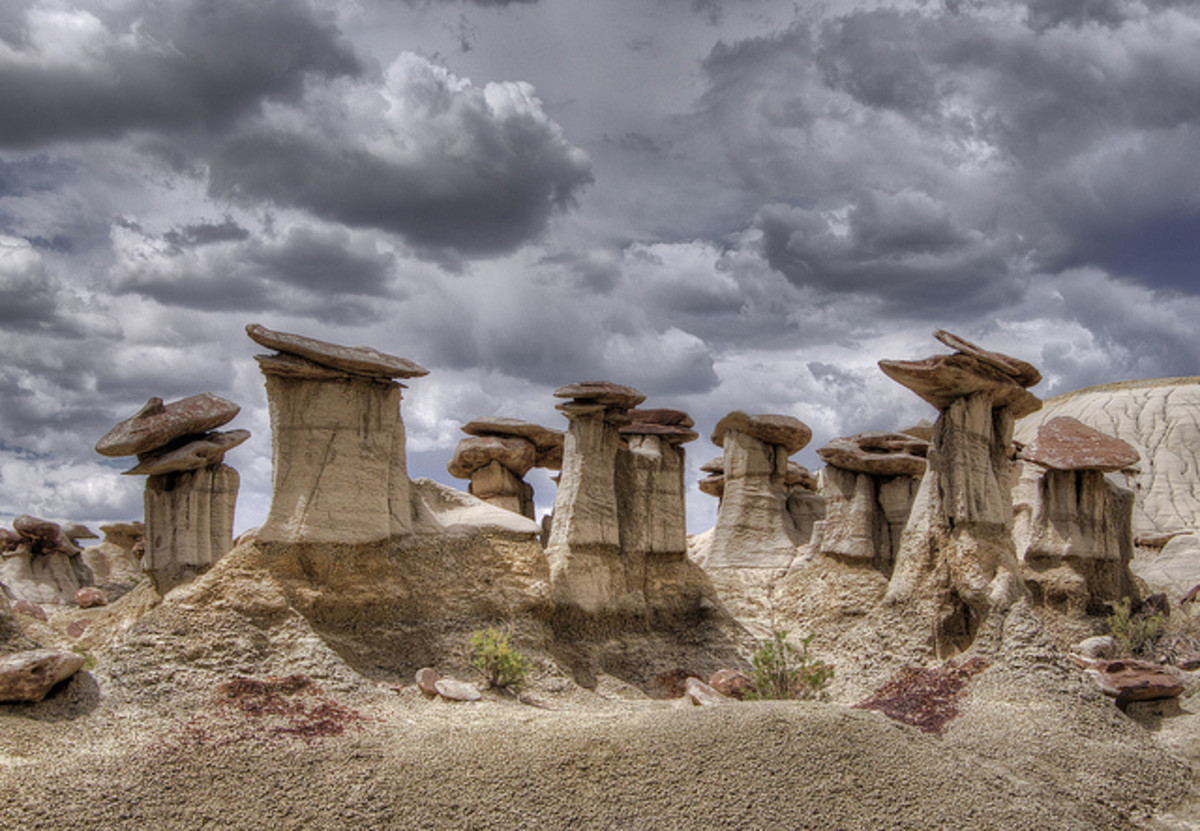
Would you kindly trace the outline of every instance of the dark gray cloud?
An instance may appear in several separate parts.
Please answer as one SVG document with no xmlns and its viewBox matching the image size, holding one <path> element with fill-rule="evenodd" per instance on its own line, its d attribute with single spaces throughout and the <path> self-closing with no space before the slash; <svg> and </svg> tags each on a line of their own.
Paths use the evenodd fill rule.
<svg viewBox="0 0 1200 831">
<path fill-rule="evenodd" d="M 208 129 L 226 124 L 267 100 L 292 100 L 302 91 L 307 75 L 334 76 L 360 73 L 362 65 L 351 46 L 308 0 L 188 0 L 176 3 L 144 3 L 114 7 L 98 3 L 52 13 L 53 7 L 38 0 L 23 5 L 20 16 L 10 11 L 0 22 L 14 48 L 0 56 L 0 100 L 4 100 L 5 116 L 0 122 L 0 147 L 27 148 L 51 142 L 116 137 L 132 130 Z"/>
<path fill-rule="evenodd" d="M 215 197 L 258 200 L 304 209 L 327 220 L 399 234 L 417 251 L 430 255 L 488 256 L 511 250 L 539 236 L 552 215 L 573 205 L 578 191 L 593 180 L 589 158 L 565 139 L 526 83 L 498 83 L 479 88 L 412 54 L 391 65 L 383 89 L 350 88 L 304 100 L 301 110 L 275 114 L 224 143 L 211 159 L 210 190 Z"/>
<path fill-rule="evenodd" d="M 246 240 L 250 237 L 249 231 L 227 216 L 221 223 L 209 222 L 200 222 L 181 226 L 164 234 L 163 239 L 173 247 L 177 249 L 191 248 L 223 242 L 234 242 Z"/>
</svg>

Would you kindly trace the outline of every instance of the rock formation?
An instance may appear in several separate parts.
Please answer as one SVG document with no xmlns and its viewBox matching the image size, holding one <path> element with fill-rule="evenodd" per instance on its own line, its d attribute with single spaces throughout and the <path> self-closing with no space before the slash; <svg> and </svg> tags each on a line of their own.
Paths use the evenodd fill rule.
<svg viewBox="0 0 1200 831">
<path fill-rule="evenodd" d="M 821 492 L 825 498 L 825 516 L 813 529 L 812 549 L 815 553 L 842 557 L 871 564 L 885 574 L 890 573 L 918 486 L 925 471 L 929 442 L 905 433 L 887 432 L 867 432 L 844 438 L 835 439 L 816 452 L 828 465 L 821 473 Z"/>
<path fill-rule="evenodd" d="M 1033 591 L 1035 600 L 1082 615 L 1105 601 L 1114 601 L 1134 593 L 1129 564 L 1134 550 L 1131 523 L 1134 493 L 1104 475 L 1138 463 L 1138 453 L 1126 442 L 1103 434 L 1070 417 L 1058 417 L 1042 424 L 1034 441 L 1020 452 L 1021 463 L 1014 495 L 1014 539 L 1027 586 Z"/>
<path fill-rule="evenodd" d="M 245 330 L 254 341 L 278 353 L 256 357 L 266 381 L 273 438 L 274 487 L 270 511 L 257 536 L 264 541 L 366 543 L 412 532 L 413 515 L 410 481 L 407 474 L 404 424 L 400 415 L 401 384 L 392 379 L 420 377 L 428 372 L 413 362 L 364 347 L 345 347 L 252 324 Z"/>
<path fill-rule="evenodd" d="M 81 557 L 81 551 L 67 535 L 59 524 L 23 514 L 13 519 L 13 531 L 5 534 L 0 550 L 0 582 L 12 598 L 38 604 L 71 604 L 78 589 L 94 584 L 93 574 Z"/>
<path fill-rule="evenodd" d="M 712 533 L 711 544 L 704 565 L 707 570 L 726 568 L 787 568 L 802 541 L 800 530 L 788 509 L 788 457 L 803 448 L 812 437 L 809 428 L 797 419 L 782 415 L 749 415 L 740 411 L 733 411 L 720 420 L 712 435 L 712 442 L 725 450 L 722 466 L 723 488 L 717 521 Z"/>
<path fill-rule="evenodd" d="M 533 519 L 535 515 L 532 487 L 521 478 L 533 467 L 543 467 L 553 470 L 561 469 L 564 432 L 518 420 L 498 417 L 474 419 L 461 429 L 471 437 L 460 441 L 447 468 L 454 477 L 470 480 L 469 493 L 487 502 Z"/>
<path fill-rule="evenodd" d="M 797 462 L 788 461 L 783 485 L 787 496 L 786 506 L 796 529 L 796 535 L 800 545 L 808 543 L 811 539 L 815 525 L 824 518 L 826 513 L 825 498 L 819 491 L 819 478 Z M 707 494 L 723 499 L 725 482 L 723 457 L 717 457 L 701 466 L 700 471 L 711 474 L 698 482 L 699 489 Z"/>
<path fill-rule="evenodd" d="M 145 527 L 142 521 L 102 524 L 99 529 L 104 536 L 99 544 L 85 548 L 81 556 L 92 571 L 98 584 L 129 582 L 141 574 L 140 556 L 134 555 L 134 545 L 144 540 Z"/>
<path fill-rule="evenodd" d="M 166 405 L 161 398 L 151 398 L 139 412 L 117 425 L 95 444 L 97 452 L 109 456 L 137 455 L 138 464 L 124 473 L 147 476 L 144 494 L 145 526 L 145 551 L 141 565 L 163 593 L 205 571 L 232 547 L 233 518 L 240 478 L 234 469 L 223 464 L 224 454 L 249 438 L 249 431 L 211 432 L 235 418 L 241 407 L 210 393 L 202 393 Z"/>
<path fill-rule="evenodd" d="M 887 597 L 891 603 L 917 603 L 928 608 L 933 617 L 935 645 L 940 654 L 951 654 L 967 647 L 990 612 L 1007 608 L 1026 594 L 1013 541 L 1010 459 L 1014 419 L 1037 410 L 1041 401 L 1026 389 L 1041 380 L 1038 371 L 1030 364 L 980 348 L 940 330 L 934 337 L 958 351 L 918 361 L 879 361 L 882 371 L 940 409 L 928 455 L 928 468 L 915 498 L 908 524 L 902 534 Z"/>
<path fill-rule="evenodd" d="M 587 382 L 560 387 L 554 395 L 567 400 L 557 406 L 570 419 L 563 450 L 562 471 L 546 553 L 550 565 L 552 596 L 560 610 L 588 615 L 641 617 L 693 611 L 700 597 L 692 584 L 694 567 L 686 561 L 686 531 L 684 507 L 684 452 L 680 445 L 695 438 L 690 417 L 676 410 L 631 410 L 645 398 L 638 390 L 606 382 Z"/>
</svg>

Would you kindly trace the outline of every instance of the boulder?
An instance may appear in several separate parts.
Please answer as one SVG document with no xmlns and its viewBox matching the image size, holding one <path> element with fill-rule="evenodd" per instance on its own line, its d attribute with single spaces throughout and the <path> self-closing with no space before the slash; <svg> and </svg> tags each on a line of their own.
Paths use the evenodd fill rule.
<svg viewBox="0 0 1200 831">
<path fill-rule="evenodd" d="M 61 652 L 45 649 L 39 649 L 0 656 L 0 702 L 40 702 L 54 686 L 70 677 L 81 668 L 84 662 L 83 656 L 70 652 Z"/>
<path fill-rule="evenodd" d="M 724 696 L 740 700 L 744 699 L 747 694 L 756 690 L 754 683 L 748 676 L 738 670 L 722 669 L 713 674 L 708 683 L 713 690 Z"/>
<path fill-rule="evenodd" d="M 415 677 L 416 683 L 421 692 L 427 696 L 432 697 L 438 695 L 436 684 L 442 677 L 432 668 L 427 667 L 418 670 Z"/>
<path fill-rule="evenodd" d="M 1020 458 L 1054 470 L 1065 471 L 1088 470 L 1105 472 L 1121 470 L 1135 465 L 1140 459 L 1138 452 L 1125 441 L 1105 434 L 1071 417 L 1059 416 L 1043 423 L 1038 429 L 1036 438 L 1019 453 Z"/>
<path fill-rule="evenodd" d="M 1085 674 L 1094 681 L 1104 694 L 1116 699 L 1117 706 L 1123 709 L 1129 702 L 1173 698 L 1179 696 L 1185 688 L 1182 677 L 1175 668 L 1136 660 L 1093 661 L 1085 667 Z"/>
<path fill-rule="evenodd" d="M 904 433 L 871 431 L 833 440 L 817 451 L 818 456 L 828 464 L 850 471 L 881 476 L 921 476 L 925 471 L 929 442 Z"/>
<path fill-rule="evenodd" d="M 296 334 L 270 330 L 258 324 L 249 324 L 246 328 L 247 335 L 258 344 L 285 354 L 296 356 L 343 373 L 380 378 L 412 378 L 426 376 L 429 371 L 409 360 L 383 353 L 369 347 L 346 347 Z"/>
<path fill-rule="evenodd" d="M 1090 659 L 1106 659 L 1112 657 L 1116 648 L 1115 640 L 1111 635 L 1089 637 L 1071 647 L 1071 653 Z"/>
<path fill-rule="evenodd" d="M 155 475 L 194 470 L 221 463 L 226 452 L 246 441 L 252 435 L 246 430 L 234 430 L 225 432 L 212 432 L 193 438 L 185 438 L 166 447 L 140 454 L 138 465 L 122 473 L 128 475 Z"/>
<path fill-rule="evenodd" d="M 716 706 L 731 703 L 732 699 L 722 694 L 707 684 L 697 678 L 689 677 L 685 682 L 685 694 L 691 699 L 694 704 L 701 706 Z"/>
<path fill-rule="evenodd" d="M 729 413 L 718 422 L 711 437 L 712 442 L 719 447 L 723 447 L 726 434 L 732 431 L 741 432 L 766 444 L 782 447 L 786 456 L 790 456 L 805 447 L 811 439 L 811 429 L 798 419 L 790 416 L 768 414 L 752 415 L 736 410 Z"/>
<path fill-rule="evenodd" d="M 142 454 L 165 446 L 184 436 L 200 435 L 221 426 L 234 418 L 241 409 L 237 404 L 209 393 L 202 393 L 165 405 L 160 397 L 151 398 L 144 407 L 134 415 L 118 424 L 96 443 L 95 450 L 102 455 L 115 457 Z"/>
<path fill-rule="evenodd" d="M 17 600 L 12 604 L 11 608 L 14 613 L 23 615 L 34 618 L 43 622 L 48 622 L 48 616 L 42 607 L 29 601 L 23 600 Z"/>
<path fill-rule="evenodd" d="M 449 678 L 440 678 L 434 684 L 437 694 L 446 699 L 454 701 L 463 701 L 470 702 L 482 699 L 482 694 L 474 685 Z"/>
<path fill-rule="evenodd" d="M 85 587 L 76 591 L 74 599 L 76 604 L 81 608 L 89 608 L 103 606 L 107 605 L 107 600 L 103 592 L 99 589 L 95 587 Z"/>
</svg>

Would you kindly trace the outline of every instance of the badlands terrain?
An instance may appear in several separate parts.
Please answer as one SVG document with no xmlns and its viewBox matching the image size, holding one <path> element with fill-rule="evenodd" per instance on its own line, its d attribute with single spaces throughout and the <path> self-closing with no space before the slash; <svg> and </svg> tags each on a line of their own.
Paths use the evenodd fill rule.
<svg viewBox="0 0 1200 831">
<path fill-rule="evenodd" d="M 20 517 L 0 543 L 0 805 L 2 828 L 1195 828 L 1200 826 L 1199 624 L 1190 590 L 1200 584 L 1199 377 L 1114 384 L 1038 401 L 1036 368 L 939 331 L 949 355 L 882 361 L 880 369 L 934 406 L 933 423 L 838 439 L 818 451 L 827 466 L 813 474 L 788 461 L 812 436 L 793 416 L 733 411 L 716 425 L 696 425 L 682 412 L 648 408 L 636 389 L 599 381 L 558 388 L 565 431 L 490 416 L 470 422 L 448 468 L 467 483 L 462 491 L 406 475 L 400 380 L 425 374 L 413 361 L 251 326 L 271 406 L 276 492 L 264 526 L 232 540 L 237 477 L 223 453 L 251 437 L 219 432 L 238 407 L 213 396 L 149 403 L 98 442 L 97 452 L 138 458 L 132 473 L 146 476 L 146 516 L 101 528 L 105 539 L 88 546 L 88 528 Z M 742 700 L 714 674 L 733 669 L 753 680 L 752 655 L 779 629 L 835 668 L 829 687 L 809 700 Z M 723 450 L 700 487 L 722 501 L 715 528 L 688 538 L 683 515 L 685 446 L 703 426 Z M 470 634 L 500 627 L 530 663 L 521 688 L 492 688 L 470 662 Z M 1115 608 L 1127 596 L 1135 620 L 1165 619 L 1164 630 L 1136 656 L 1109 637 Z M 536 523 L 524 474 L 535 465 L 562 471 L 551 520 Z"/>
</svg>

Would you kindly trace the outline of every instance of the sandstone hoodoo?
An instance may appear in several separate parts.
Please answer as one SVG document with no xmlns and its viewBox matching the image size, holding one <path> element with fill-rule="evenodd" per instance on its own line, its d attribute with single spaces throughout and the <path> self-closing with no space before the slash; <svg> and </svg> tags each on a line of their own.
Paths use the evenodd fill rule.
<svg viewBox="0 0 1200 831">
<path fill-rule="evenodd" d="M 824 519 L 816 523 L 812 535 L 813 551 L 869 563 L 889 575 L 920 481 L 925 472 L 929 441 L 902 432 L 865 432 L 853 436 L 835 439 L 816 452 L 828 465 L 822 472 L 822 493 L 824 497 Z"/>
<path fill-rule="evenodd" d="M 274 490 L 269 515 L 257 534 L 264 541 L 365 543 L 411 533 L 414 519 L 406 459 L 405 434 L 400 408 L 402 385 L 394 379 L 421 377 L 429 372 L 413 362 L 364 347 L 346 347 L 250 324 L 245 329 L 252 340 L 279 353 L 256 356 L 266 384 L 273 438 Z"/>
<path fill-rule="evenodd" d="M 0 591 L 6 591 L 16 600 L 23 600 L 38 604 L 71 604 L 78 589 L 94 584 L 94 575 L 81 556 L 81 550 L 58 523 L 27 515 L 21 515 L 13 519 L 13 531 L 5 533 L 0 550 Z"/>
<path fill-rule="evenodd" d="M 925 605 L 934 619 L 935 646 L 941 654 L 951 654 L 967 647 L 991 612 L 1002 611 L 1026 594 L 1013 541 L 1010 459 L 1014 419 L 1038 409 L 1042 402 L 1025 388 L 1041 380 L 1037 369 L 1022 361 L 985 350 L 940 330 L 933 336 L 959 351 L 918 361 L 881 360 L 878 365 L 887 375 L 912 390 L 940 410 L 928 454 L 928 468 L 915 497 L 908 523 L 902 534 L 887 595 L 890 602 Z"/>
<path fill-rule="evenodd" d="M 789 511 L 788 457 L 803 448 L 811 438 L 811 430 L 796 418 L 784 415 L 752 415 L 734 410 L 719 421 L 712 434 L 712 442 L 725 450 L 722 464 L 723 488 L 720 507 L 705 565 L 706 570 L 729 568 L 787 568 L 803 540 L 801 530 Z"/>
<path fill-rule="evenodd" d="M 205 571 L 232 547 L 232 532 L 239 481 L 238 472 L 223 463 L 225 453 L 249 438 L 249 431 L 214 432 L 235 417 L 241 408 L 236 404 L 207 392 L 166 404 L 159 398 L 151 398 L 141 410 L 112 429 L 96 445 L 97 452 L 107 456 L 137 455 L 139 463 L 126 474 L 147 476 L 144 494 L 145 526 L 145 553 L 140 567 L 149 574 L 160 592 L 165 592 Z M 110 574 L 114 569 L 106 562 Z"/>
<path fill-rule="evenodd" d="M 447 468 L 452 476 L 470 480 L 468 492 L 482 500 L 533 519 L 535 515 L 532 487 L 523 478 L 532 467 L 541 467 L 556 470 L 561 468 L 564 432 L 519 420 L 499 417 L 488 417 L 474 420 L 460 428 L 471 437 L 460 441 Z"/>
<path fill-rule="evenodd" d="M 1104 474 L 1131 467 L 1139 461 L 1139 453 L 1125 441 L 1106 435 L 1070 417 L 1057 417 L 1042 424 L 1034 441 L 1019 453 L 1018 479 L 1014 492 L 1014 538 L 1026 582 L 1037 599 L 1060 610 L 1082 615 L 1098 602 L 1113 601 L 1136 593 L 1129 565 L 1133 555 L 1133 492 Z"/>
<path fill-rule="evenodd" d="M 687 414 L 676 411 L 641 411 L 633 409 L 645 399 L 636 389 L 607 382 L 588 382 L 561 387 L 553 394 L 567 400 L 557 406 L 569 420 L 563 451 L 562 476 L 557 493 L 547 551 L 554 600 L 561 610 L 576 610 L 590 616 L 621 615 L 634 617 L 692 611 L 701 598 L 690 586 L 693 566 L 686 561 L 686 535 L 684 513 L 684 452 L 681 445 L 695 437 Z"/>
<path fill-rule="evenodd" d="M 128 583 L 141 574 L 140 552 L 144 550 L 145 525 L 140 521 L 109 523 L 98 527 L 103 536 L 101 543 L 85 548 L 81 556 L 93 573 L 97 584 Z M 139 554 L 134 555 L 134 545 L 142 544 Z"/>
</svg>

